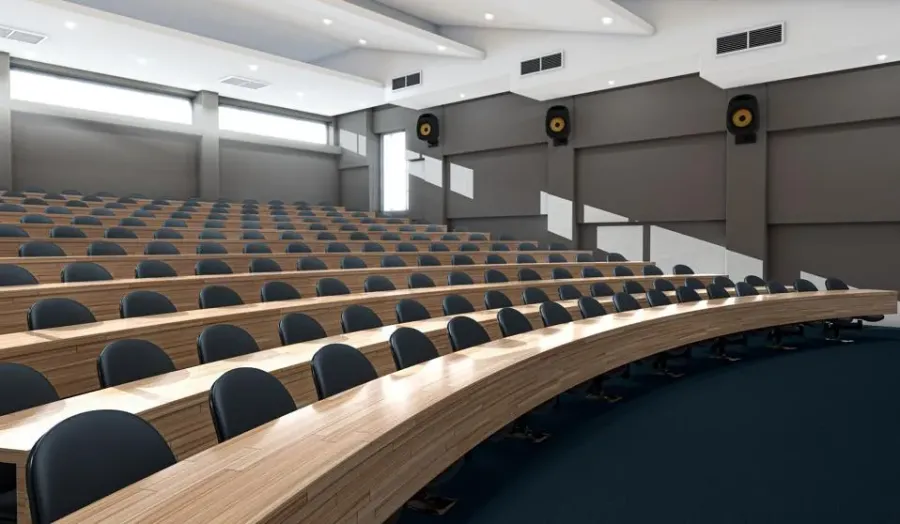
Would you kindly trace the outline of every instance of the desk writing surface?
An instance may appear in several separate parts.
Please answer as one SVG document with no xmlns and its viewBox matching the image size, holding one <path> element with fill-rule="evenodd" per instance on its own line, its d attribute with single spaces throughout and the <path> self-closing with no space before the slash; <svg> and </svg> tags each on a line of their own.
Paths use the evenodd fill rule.
<svg viewBox="0 0 900 524">
<path fill-rule="evenodd" d="M 584 320 L 503 339 L 439 358 L 401 372 L 383 377 L 297 411 L 190 458 L 72 514 L 59 522 L 115 522 L 244 523 L 305 522 L 321 524 L 352 521 L 363 524 L 381 522 L 422 486 L 479 442 L 524 412 L 598 373 L 685 344 L 742 330 L 841 316 L 896 312 L 896 292 L 844 291 L 744 297 L 658 307 Z M 408 449 L 415 442 L 430 444 L 415 446 L 415 454 Z M 515 394 L 502 395 L 515 385 Z"/>
</svg>

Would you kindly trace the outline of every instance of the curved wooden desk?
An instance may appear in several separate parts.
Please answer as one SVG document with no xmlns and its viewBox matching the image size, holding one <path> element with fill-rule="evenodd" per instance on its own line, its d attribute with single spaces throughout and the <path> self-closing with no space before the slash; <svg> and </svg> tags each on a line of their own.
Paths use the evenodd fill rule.
<svg viewBox="0 0 900 524">
<path fill-rule="evenodd" d="M 372 225 L 381 225 L 389 232 L 400 232 L 400 227 L 412 227 L 417 233 L 426 233 L 429 227 L 438 227 L 440 233 L 446 233 L 446 226 L 440 225 L 418 224 L 390 224 L 386 223 L 370 224 L 354 223 L 361 231 Z M 240 219 L 229 219 L 224 221 L 224 228 L 204 228 L 205 219 L 191 218 L 193 219 L 184 219 L 188 229 L 201 230 L 205 229 L 226 230 L 242 230 Z M 20 226 L 28 225 L 20 223 L 21 213 L 0 213 L 0 223 L 13 224 Z M 147 228 L 152 230 L 161 229 L 167 217 L 143 218 L 137 217 L 145 223 Z M 54 221 L 54 225 L 72 225 L 71 220 L 74 215 L 46 215 Z M 97 216 L 105 228 L 119 226 L 121 217 Z M 310 223 L 304 222 L 302 217 L 294 216 L 290 222 L 301 232 L 307 230 Z M 344 224 L 332 222 L 323 218 L 319 223 L 326 226 L 328 231 L 336 231 Z M 278 222 L 270 221 L 261 222 L 262 230 L 277 229 Z M 133 226 L 123 226 L 133 230 Z"/>
<path fill-rule="evenodd" d="M 59 521 L 65 523 L 178 522 L 183 524 L 300 522 L 322 524 L 344 522 L 381 523 L 420 488 L 480 442 L 522 414 L 579 383 L 624 364 L 688 343 L 750 329 L 836 317 L 896 313 L 897 294 L 889 291 L 846 291 L 757 296 L 661 307 L 585 320 L 491 342 L 383 377 L 322 402 L 318 402 L 183 461 Z"/>
<path fill-rule="evenodd" d="M 28 270 L 42 283 L 59 283 L 61 270 L 68 264 L 74 262 L 94 262 L 104 267 L 117 279 L 134 279 L 136 265 L 143 260 L 159 260 L 171 265 L 179 276 L 194 275 L 194 267 L 197 262 L 204 259 L 216 259 L 224 261 L 237 273 L 247 272 L 250 261 L 256 258 L 268 258 L 276 261 L 285 270 L 295 269 L 297 261 L 304 256 L 314 256 L 326 263 L 329 268 L 338 269 L 342 258 L 349 254 L 341 253 L 288 253 L 254 254 L 231 253 L 223 255 L 200 255 L 192 254 L 170 255 L 137 255 L 90 257 L 86 256 L 50 257 L 12 257 L 0 258 L 0 263 L 18 265 Z M 471 257 L 476 264 L 484 264 L 488 254 L 497 254 L 504 258 L 511 266 L 520 252 L 483 252 L 442 252 L 430 253 L 414 252 L 350 253 L 350 255 L 363 259 L 369 267 L 379 267 L 383 256 L 395 255 L 404 260 L 409 267 L 417 266 L 418 256 L 422 254 L 434 255 L 444 266 L 450 265 L 453 254 L 465 254 Z M 575 261 L 578 251 L 532 251 L 527 253 L 533 256 L 537 261 L 545 262 L 550 254 L 560 254 L 571 262 Z M 644 266 L 653 262 L 628 262 L 618 264 L 632 268 L 636 273 Z"/>
<path fill-rule="evenodd" d="M 26 197 L 14 197 L 2 196 L 4 202 L 16 204 L 20 204 L 24 198 L 43 198 L 44 193 L 25 192 Z M 43 199 L 51 205 L 64 204 L 69 200 L 80 200 L 84 197 L 81 195 L 61 195 L 67 198 L 64 200 L 51 200 Z M 100 197 L 102 202 L 85 202 L 90 207 L 103 207 L 106 203 L 117 202 L 118 197 Z M 308 207 L 314 211 L 323 211 L 325 207 L 333 207 L 337 212 L 349 213 L 344 206 L 326 206 L 309 204 Z M 124 204 L 127 208 L 134 209 L 138 209 L 144 205 L 151 204 L 153 199 L 133 199 L 137 202 L 134 204 Z M 186 201 L 173 199 L 161 199 L 169 201 L 169 206 L 160 206 L 162 208 L 175 210 Z M 207 210 L 213 207 L 214 202 L 202 201 L 192 205 L 202 210 Z M 230 202 L 231 209 L 241 210 L 242 202 Z M 258 202 L 259 209 L 268 209 L 268 202 Z M 283 205 L 288 209 L 294 209 L 295 207 L 292 202 L 287 202 Z"/>
<path fill-rule="evenodd" d="M 522 268 L 534 269 L 544 280 L 550 280 L 554 268 L 565 268 L 574 276 L 579 276 L 583 267 L 596 267 L 606 274 L 611 274 L 615 263 L 595 263 L 524 264 L 382 268 L 312 271 L 287 271 L 276 273 L 239 273 L 231 275 L 199 276 L 147 279 L 124 279 L 96 282 L 0 287 L 0 334 L 27 330 L 26 313 L 29 307 L 39 299 L 61 297 L 75 300 L 90 308 L 97 320 L 113 320 L 119 318 L 119 302 L 127 294 L 142 289 L 166 294 L 180 312 L 199 309 L 198 299 L 200 291 L 208 285 L 225 285 L 236 291 L 247 304 L 261 302 L 260 289 L 264 283 L 274 281 L 285 282 L 295 287 L 303 297 L 315 297 L 315 286 L 319 279 L 327 277 L 340 278 L 355 294 L 364 292 L 363 283 L 369 276 L 380 275 L 389 278 L 398 290 L 407 288 L 407 278 L 413 273 L 423 273 L 440 285 L 445 284 L 451 271 L 469 274 L 475 283 L 483 283 L 485 270 L 493 269 L 505 274 L 510 281 L 518 280 L 517 271 Z M 638 274 L 644 263 L 627 263 Z"/>
<path fill-rule="evenodd" d="M 262 350 L 280 346 L 277 328 L 278 320 L 288 312 L 303 312 L 316 319 L 330 336 L 341 334 L 340 313 L 352 303 L 368 306 L 388 325 L 396 323 L 395 306 L 400 299 L 410 298 L 420 301 L 433 316 L 442 316 L 441 300 L 449 294 L 458 294 L 470 300 L 476 309 L 483 309 L 483 293 L 492 288 L 506 293 L 514 303 L 521 303 L 520 293 L 527 287 L 536 287 L 555 297 L 559 286 L 566 283 L 574 285 L 584 294 L 589 294 L 590 283 L 607 282 L 618 288 L 624 280 L 635 280 L 647 283 L 652 280 L 644 277 L 521 282 L 397 290 L 397 291 L 303 299 L 283 302 L 251 304 L 138 318 L 104 321 L 84 325 L 0 335 L 0 361 L 18 362 L 35 368 L 46 376 L 62 396 L 69 396 L 97 389 L 96 358 L 105 346 L 115 340 L 134 338 L 149 340 L 165 350 L 178 369 L 198 365 L 196 338 L 206 326 L 224 323 L 236 325 L 251 333 Z M 685 277 L 672 275 L 667 277 L 681 285 Z M 699 275 L 700 280 L 711 281 L 714 275 Z"/>
<path fill-rule="evenodd" d="M 90 215 L 90 208 L 66 208 L 72 210 L 72 214 L 52 214 L 44 213 L 46 206 L 25 206 L 27 210 L 25 214 L 45 214 L 54 219 L 55 222 L 68 223 L 73 216 L 83 216 Z M 362 224 L 362 218 L 349 216 L 339 217 L 302 217 L 294 213 L 285 216 L 291 217 L 293 222 L 303 223 L 303 218 L 318 218 L 319 222 L 325 224 L 340 224 L 345 223 L 357 225 Z M 15 212 L 0 211 L 0 223 L 18 223 L 23 213 Z M 160 227 L 163 222 L 169 218 L 168 213 L 161 215 L 154 213 L 155 217 L 137 217 L 149 225 Z M 262 227 L 275 229 L 277 222 L 269 215 L 256 215 L 259 219 L 246 221 L 259 222 Z M 127 212 L 111 216 L 100 216 L 105 225 L 109 224 L 117 225 L 121 219 L 131 216 L 131 210 Z M 221 221 L 227 226 L 239 229 L 243 221 L 239 214 L 227 214 L 227 219 Z M 207 219 L 205 215 L 201 217 L 195 214 L 189 219 L 184 219 L 189 226 L 202 229 L 204 223 Z M 389 218 L 370 218 L 374 224 L 389 224 Z M 411 225 L 408 219 L 399 219 L 403 222 L 390 222 L 395 225 Z M 36 207 L 28 211 L 28 207 Z M 339 219 L 345 219 L 344 223 Z M 338 218 L 338 222 L 333 221 Z M 121 212 L 126 210 L 117 210 Z"/>
</svg>

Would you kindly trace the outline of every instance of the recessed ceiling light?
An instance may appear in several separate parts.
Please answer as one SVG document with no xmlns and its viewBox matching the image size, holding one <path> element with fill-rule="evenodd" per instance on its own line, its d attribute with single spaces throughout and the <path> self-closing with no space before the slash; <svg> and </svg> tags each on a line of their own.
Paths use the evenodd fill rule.
<svg viewBox="0 0 900 524">
<path fill-rule="evenodd" d="M 361 45 L 367 45 L 367 40 L 363 39 L 359 39 L 358 42 Z"/>
<path fill-rule="evenodd" d="M 494 20 L 495 17 L 494 14 L 490 13 L 485 13 L 484 16 L 485 20 L 490 21 Z"/>
<path fill-rule="evenodd" d="M 876 59 L 879 61 L 883 61 L 887 59 L 887 55 L 883 54 L 881 54 L 876 57 Z"/>
<path fill-rule="evenodd" d="M 459 95 L 461 99 L 467 98 L 465 97 L 467 96 L 463 93 L 460 93 L 460 95 Z"/>
<path fill-rule="evenodd" d="M 326 18 L 322 20 L 325 25 L 331 25 L 333 24 L 333 20 Z"/>
<path fill-rule="evenodd" d="M 299 97 L 303 97 L 304 95 L 304 93 L 299 91 L 295 94 Z"/>
<path fill-rule="evenodd" d="M 611 25 L 613 22 L 613 18 L 609 17 L 603 17 L 601 20 L 604 25 Z"/>
<path fill-rule="evenodd" d="M 66 21 L 64 24 L 64 26 L 68 29 L 73 30 L 77 28 L 77 24 L 73 21 Z"/>
<path fill-rule="evenodd" d="M 254 64 L 252 64 L 248 66 L 251 71 L 257 71 L 259 68 L 259 66 Z"/>
<path fill-rule="evenodd" d="M 438 51 L 446 51 L 447 49 L 447 47 L 443 45 L 438 45 L 437 47 Z"/>
<path fill-rule="evenodd" d="M 609 80 L 608 83 L 608 85 L 613 86 L 615 85 L 615 80 Z"/>
<path fill-rule="evenodd" d="M 141 65 L 147 65 L 148 61 L 146 58 L 140 57 L 141 58 L 137 58 L 137 63 Z"/>
</svg>

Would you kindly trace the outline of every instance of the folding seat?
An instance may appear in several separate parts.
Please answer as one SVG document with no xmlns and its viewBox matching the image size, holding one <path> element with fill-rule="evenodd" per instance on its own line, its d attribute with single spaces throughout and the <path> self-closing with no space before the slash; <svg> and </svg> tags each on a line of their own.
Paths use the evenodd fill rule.
<svg viewBox="0 0 900 524">
<path fill-rule="evenodd" d="M 226 286 L 220 285 L 210 285 L 201 289 L 199 296 L 199 303 L 200 309 L 207 309 L 232 306 L 243 305 L 243 300 L 238 293 Z"/>
<path fill-rule="evenodd" d="M 302 313 L 292 312 L 283 316 L 278 325 L 279 335 L 282 345 L 296 344 L 324 338 L 327 336 L 321 325 L 314 318 Z"/>
<path fill-rule="evenodd" d="M 135 278 L 139 279 L 148 278 L 172 278 L 178 276 L 174 268 L 168 264 L 160 260 L 143 260 L 138 263 L 135 269 Z"/>
<path fill-rule="evenodd" d="M 253 337 L 245 330 L 237 326 L 226 324 L 218 324 L 207 327 L 202 331 L 197 340 L 198 354 L 200 363 L 204 364 L 259 352 L 259 346 Z"/>
<path fill-rule="evenodd" d="M 164 295 L 157 292 L 146 290 L 138 290 L 129 293 L 120 300 L 119 308 L 120 318 L 132 318 L 164 314 L 177 312 L 176 306 Z"/>
<path fill-rule="evenodd" d="M 27 310 L 26 317 L 27 325 L 29 330 L 38 330 L 94 323 L 96 319 L 90 309 L 75 300 L 60 297 L 41 299 L 36 302 Z"/>
<path fill-rule="evenodd" d="M 91 262 L 74 262 L 66 265 L 61 272 L 61 282 L 65 283 L 103 281 L 109 281 L 113 280 L 112 275 L 101 265 Z"/>
</svg>

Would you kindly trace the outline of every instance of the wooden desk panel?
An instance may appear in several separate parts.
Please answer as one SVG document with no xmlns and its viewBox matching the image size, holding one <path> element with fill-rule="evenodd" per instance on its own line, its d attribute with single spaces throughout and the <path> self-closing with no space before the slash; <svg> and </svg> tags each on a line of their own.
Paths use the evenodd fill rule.
<svg viewBox="0 0 900 524">
<path fill-rule="evenodd" d="M 283 270 L 295 269 L 297 262 L 304 254 L 275 253 L 271 254 L 247 254 L 235 253 L 224 255 L 205 255 L 187 254 L 166 256 L 162 255 L 137 255 L 96 257 L 80 256 L 56 257 L 16 257 L 0 258 L 0 263 L 18 265 L 28 270 L 42 283 L 59 283 L 61 270 L 69 263 L 89 261 L 99 264 L 105 268 L 117 279 L 134 279 L 136 265 L 143 260 L 161 260 L 173 267 L 179 276 L 194 275 L 194 265 L 201 259 L 216 259 L 224 261 L 237 273 L 247 272 L 251 260 L 257 258 L 267 258 L 277 261 Z M 409 267 L 416 266 L 419 253 L 405 253 L 388 252 L 384 253 L 350 253 L 364 260 L 369 267 L 377 267 L 384 256 L 395 255 L 404 260 Z M 306 255 L 318 258 L 327 264 L 328 268 L 339 269 L 341 259 L 347 254 L 337 253 L 315 253 Z M 577 252 L 569 251 L 538 251 L 529 253 L 538 261 L 545 262 L 550 253 L 560 253 L 571 262 L 575 260 Z M 444 266 L 449 265 L 454 252 L 428 253 L 434 255 Z M 466 252 L 478 264 L 483 264 L 489 252 Z M 633 269 L 638 274 L 643 266 L 653 262 L 629 262 L 619 264 Z M 496 252 L 511 264 L 515 263 L 516 252 Z"/>
<path fill-rule="evenodd" d="M 91 207 L 103 207 L 106 203 L 117 202 L 119 197 L 100 197 L 103 202 L 85 202 Z M 144 205 L 151 204 L 154 199 L 133 199 L 137 202 L 134 204 L 123 204 L 127 207 L 137 209 Z M 339 212 L 348 212 L 344 206 L 326 206 L 309 204 L 308 207 L 314 211 L 321 211 L 325 207 L 332 207 Z M 53 205 L 60 202 L 64 203 L 68 200 L 80 200 L 84 197 L 81 195 L 61 195 L 67 198 L 64 200 L 45 200 Z M 3 200 L 8 203 L 20 204 L 25 197 L 14 197 L 2 196 Z M 192 206 L 202 209 L 208 209 L 213 207 L 214 202 L 202 201 Z M 185 201 L 174 199 L 159 199 L 160 200 L 169 200 L 169 207 L 174 208 L 180 207 Z M 45 193 L 41 193 L 25 192 L 27 198 L 43 198 Z M 239 210 L 243 204 L 242 202 L 230 202 L 231 208 Z M 268 202 L 258 202 L 259 209 L 268 209 Z M 296 206 L 291 202 L 285 202 L 285 208 L 293 209 Z"/>
<path fill-rule="evenodd" d="M 21 199 L 9 200 L 4 197 L 3 202 L 20 205 L 25 208 L 27 214 L 43 214 L 46 207 L 52 206 L 65 207 L 72 211 L 72 215 L 87 215 L 94 209 L 105 207 L 105 203 L 87 202 L 88 207 L 82 207 L 66 206 L 66 201 L 48 200 L 46 205 L 21 205 Z M 211 206 L 188 212 L 193 214 L 195 218 L 205 218 L 208 213 L 212 212 L 229 215 L 234 219 L 238 219 L 243 214 L 241 205 L 234 205 L 226 211 L 212 211 Z M 143 204 L 124 204 L 126 208 L 108 208 L 119 218 L 131 216 L 134 211 L 142 209 Z M 307 211 L 313 213 L 317 217 L 326 217 L 329 212 L 321 209 L 300 210 L 291 205 L 287 205 L 281 209 L 287 212 L 289 216 L 297 216 L 298 211 Z M 171 212 L 181 211 L 180 204 L 175 205 L 161 206 L 160 210 L 147 210 L 155 214 L 157 218 L 168 217 Z M 354 218 L 386 218 L 384 217 L 377 217 L 375 212 L 352 212 L 337 210 L 346 218 L 353 218 L 351 215 L 365 213 Z M 267 204 L 257 207 L 258 215 L 262 217 L 269 217 L 271 214 Z"/>
<path fill-rule="evenodd" d="M 186 524 L 298 522 L 324 524 L 343 522 L 381 523 L 420 488 L 475 446 L 518 416 L 578 384 L 616 367 L 686 344 L 751 329 L 830 318 L 896 313 L 895 291 L 841 291 L 745 297 L 655 308 L 580 321 L 498 340 L 385 376 L 326 400 L 318 402 L 187 459 L 59 521 L 63 523 L 177 522 Z M 234 493 L 243 493 L 239 505 L 233 502 Z"/>
<path fill-rule="evenodd" d="M 565 268 L 574 276 L 579 276 L 583 267 L 595 267 L 607 274 L 612 274 L 614 263 L 590 263 L 548 264 L 527 264 L 384 268 L 377 267 L 368 269 L 311 271 L 286 271 L 279 273 L 242 273 L 233 275 L 195 276 L 155 279 L 124 279 L 109 281 L 62 284 L 45 284 L 25 286 L 0 287 L 0 334 L 27 330 L 26 313 L 29 307 L 41 298 L 62 297 L 76 300 L 90 309 L 98 321 L 119 319 L 119 302 L 126 294 L 139 290 L 155 291 L 166 295 L 180 312 L 197 309 L 200 290 L 209 285 L 225 285 L 239 293 L 246 304 L 260 302 L 261 287 L 265 282 L 280 281 L 293 285 L 303 297 L 315 297 L 315 284 L 322 278 L 329 277 L 339 278 L 355 293 L 362 293 L 365 279 L 373 275 L 381 275 L 390 279 L 398 289 L 407 289 L 407 278 L 413 273 L 421 273 L 429 276 L 439 285 L 446 284 L 448 276 L 453 271 L 468 273 L 476 283 L 482 283 L 485 271 L 492 268 L 501 271 L 512 281 L 518 280 L 517 271 L 522 268 L 534 269 L 546 280 L 552 280 L 552 269 Z M 635 272 L 640 273 L 640 267 L 635 267 Z"/>
<path fill-rule="evenodd" d="M 483 309 L 483 293 L 492 288 L 506 293 L 514 303 L 521 302 L 521 293 L 527 286 L 542 289 L 553 298 L 559 286 L 565 283 L 573 284 L 584 294 L 589 294 L 589 285 L 595 282 L 606 282 L 618 288 L 625 279 L 648 283 L 653 280 L 645 277 L 521 282 L 433 288 L 303 299 L 291 301 L 251 304 L 130 319 L 103 321 L 84 325 L 34 331 L 30 333 L 47 340 L 22 345 L 17 333 L 0 336 L 0 361 L 11 361 L 29 365 L 44 374 L 62 396 L 69 396 L 97 389 L 96 358 L 105 346 L 115 340 L 134 338 L 149 340 L 165 350 L 179 368 L 197 365 L 196 338 L 206 326 L 225 323 L 236 325 L 251 333 L 262 350 L 280 346 L 276 323 L 288 312 L 303 312 L 316 319 L 330 336 L 341 334 L 340 313 L 352 303 L 368 306 L 387 324 L 396 323 L 394 307 L 400 299 L 410 298 L 420 301 L 433 316 L 442 316 L 441 302 L 448 294 L 458 294 L 468 299 L 478 309 Z M 670 275 L 670 279 L 679 285 L 685 280 L 683 276 Z M 715 275 L 697 275 L 702 281 L 710 282 Z"/>
</svg>

